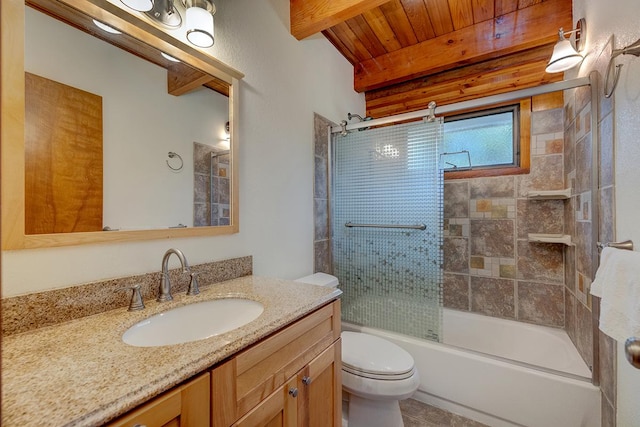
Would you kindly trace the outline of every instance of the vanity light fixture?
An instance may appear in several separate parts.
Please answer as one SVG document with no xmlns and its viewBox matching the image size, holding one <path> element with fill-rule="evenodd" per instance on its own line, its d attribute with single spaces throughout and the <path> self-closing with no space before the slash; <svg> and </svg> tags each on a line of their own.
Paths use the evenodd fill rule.
<svg viewBox="0 0 640 427">
<path fill-rule="evenodd" d="M 149 11 L 153 8 L 154 4 L 154 0 L 120 0 L 123 4 L 132 9 L 141 12 L 145 12 Z"/>
<path fill-rule="evenodd" d="M 209 0 L 182 0 L 186 10 L 187 39 L 196 46 L 204 48 L 213 46 L 214 42 L 214 21 L 213 16 L 216 11 L 215 5 Z"/>
<path fill-rule="evenodd" d="M 584 48 L 584 40 L 586 36 L 586 21 L 582 17 L 577 23 L 575 29 L 565 32 L 561 27 L 558 33 L 559 39 L 554 47 L 552 55 L 548 64 L 545 70 L 548 73 L 554 73 L 566 71 L 580 64 L 584 58 L 580 53 Z M 575 34 L 575 46 L 564 36 L 570 34 Z"/>
<path fill-rule="evenodd" d="M 180 0 L 186 11 L 186 37 L 189 42 L 198 47 L 205 48 L 213 46 L 214 42 L 214 21 L 213 16 L 216 12 L 216 8 L 212 0 Z M 169 29 L 177 29 L 181 27 L 183 23 L 182 17 L 174 4 L 174 0 L 119 0 L 125 5 L 135 11 L 142 12 L 149 18 L 156 23 Z"/>
<path fill-rule="evenodd" d="M 111 34 L 117 34 L 115 35 L 121 34 L 121 32 L 112 27 L 105 24 L 95 19 L 93 19 L 93 23 L 99 28 L 102 30 Z"/>
</svg>

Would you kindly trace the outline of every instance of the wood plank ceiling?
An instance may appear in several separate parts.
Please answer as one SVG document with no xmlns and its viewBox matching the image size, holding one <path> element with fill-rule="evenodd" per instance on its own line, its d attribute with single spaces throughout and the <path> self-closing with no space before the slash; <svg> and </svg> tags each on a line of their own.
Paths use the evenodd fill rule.
<svg viewBox="0 0 640 427">
<path fill-rule="evenodd" d="M 544 69 L 556 41 L 559 28 L 571 29 L 573 24 L 572 0 L 291 0 L 291 33 L 300 40 L 319 31 L 354 65 L 354 90 L 366 93 L 367 114 L 377 117 L 423 108 L 430 99 L 442 104 L 544 84 L 562 79 L 562 74 L 546 74 Z"/>
</svg>

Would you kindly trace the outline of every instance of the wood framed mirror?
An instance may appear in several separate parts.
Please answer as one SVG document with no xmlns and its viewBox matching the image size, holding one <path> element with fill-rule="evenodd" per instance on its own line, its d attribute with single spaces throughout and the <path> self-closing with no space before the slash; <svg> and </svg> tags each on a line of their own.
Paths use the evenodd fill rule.
<svg viewBox="0 0 640 427">
<path fill-rule="evenodd" d="M 63 246 L 98 243 L 231 234 L 239 231 L 237 139 L 238 82 L 244 75 L 207 54 L 172 36 L 141 15 L 132 13 L 106 0 L 27 0 L 28 5 L 18 0 L 3 0 L 0 6 L 0 37 L 2 56 L 0 64 L 1 92 L 0 141 L 2 146 L 2 246 L 4 250 Z M 227 217 L 216 226 L 200 226 L 194 218 L 192 222 L 170 218 L 151 225 L 143 224 L 139 228 L 110 224 L 106 212 L 99 231 L 63 231 L 32 228 L 27 229 L 26 210 L 29 176 L 33 174 L 34 159 L 27 159 L 26 128 L 26 81 L 32 83 L 25 67 L 25 24 L 28 7 L 38 11 L 101 39 L 153 64 L 166 69 L 167 83 L 165 90 L 172 96 L 191 95 L 193 90 L 219 94 L 228 97 L 228 152 L 216 152 L 223 155 L 225 164 L 221 164 L 220 173 L 228 182 L 225 208 Z M 170 174 L 187 163 L 193 177 L 189 177 L 195 185 L 196 158 L 190 153 L 172 152 L 164 148 L 161 160 L 156 159 Z M 118 37 L 100 33 L 92 26 L 93 18 L 122 32 Z M 196 137 L 189 135 L 173 139 L 183 139 L 182 144 L 193 144 L 193 153 L 198 149 Z M 196 206 L 191 205 L 191 216 L 195 217 Z M 180 61 L 169 61 L 161 52 Z M 187 198 L 196 201 L 197 195 L 189 194 Z M 205 151 L 211 159 L 218 156 Z M 50 91 L 47 85 L 40 93 Z M 100 231 L 106 227 L 114 231 Z M 41 98 L 37 91 L 34 98 Z M 185 228 L 182 222 L 189 222 Z"/>
</svg>

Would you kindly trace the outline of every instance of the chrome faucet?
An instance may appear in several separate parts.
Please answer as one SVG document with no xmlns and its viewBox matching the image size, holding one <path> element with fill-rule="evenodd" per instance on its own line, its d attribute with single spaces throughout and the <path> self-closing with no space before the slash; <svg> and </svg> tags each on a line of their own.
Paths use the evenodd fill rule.
<svg viewBox="0 0 640 427">
<path fill-rule="evenodd" d="M 197 273 L 191 272 L 191 271 L 185 256 L 179 249 L 170 248 L 164 255 L 162 261 L 162 267 L 159 290 L 159 295 L 157 299 L 158 302 L 164 302 L 173 300 L 171 293 L 171 284 L 168 269 L 168 261 L 172 253 L 175 254 L 180 261 L 182 268 L 182 273 L 190 273 L 190 281 L 187 295 L 195 295 L 199 294 L 199 288 L 197 278 Z"/>
</svg>

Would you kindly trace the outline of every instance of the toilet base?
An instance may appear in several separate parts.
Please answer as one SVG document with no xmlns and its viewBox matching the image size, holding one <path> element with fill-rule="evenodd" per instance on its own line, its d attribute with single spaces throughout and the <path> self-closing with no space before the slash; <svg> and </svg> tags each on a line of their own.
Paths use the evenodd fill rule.
<svg viewBox="0 0 640 427">
<path fill-rule="evenodd" d="M 350 393 L 348 396 L 348 404 L 347 408 L 343 408 L 343 427 L 374 427 L 404 427 L 398 400 L 376 400 L 366 399 Z M 344 422 L 345 412 L 347 416 L 347 423 Z"/>
</svg>

